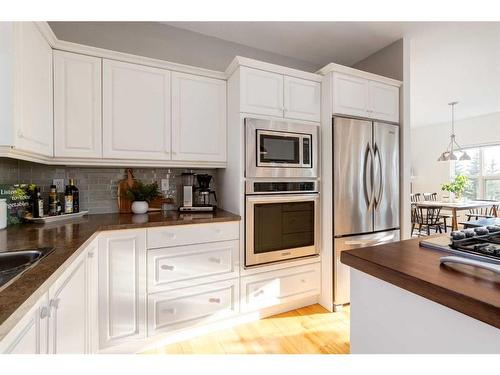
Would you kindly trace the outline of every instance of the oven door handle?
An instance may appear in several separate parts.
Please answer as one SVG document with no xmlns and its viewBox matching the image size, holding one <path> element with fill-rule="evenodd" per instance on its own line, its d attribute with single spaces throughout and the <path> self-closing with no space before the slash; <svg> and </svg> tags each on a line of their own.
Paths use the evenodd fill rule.
<svg viewBox="0 0 500 375">
<path fill-rule="evenodd" d="M 315 193 L 303 194 L 278 194 L 260 195 L 256 195 L 246 196 L 246 201 L 253 204 L 264 203 L 275 203 L 292 202 L 296 202 L 317 201 L 319 197 L 319 193 Z"/>
</svg>

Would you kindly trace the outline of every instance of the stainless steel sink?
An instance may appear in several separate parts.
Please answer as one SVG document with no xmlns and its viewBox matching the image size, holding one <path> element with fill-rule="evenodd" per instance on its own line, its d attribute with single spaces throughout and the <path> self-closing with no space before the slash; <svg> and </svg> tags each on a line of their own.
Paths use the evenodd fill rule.
<svg viewBox="0 0 500 375">
<path fill-rule="evenodd" d="M 25 249 L 17 251 L 0 252 L 0 288 L 5 287 L 7 283 L 11 282 L 22 273 L 35 265 L 40 260 L 52 252 L 55 248 L 43 247 L 44 248 L 29 249 Z"/>
</svg>

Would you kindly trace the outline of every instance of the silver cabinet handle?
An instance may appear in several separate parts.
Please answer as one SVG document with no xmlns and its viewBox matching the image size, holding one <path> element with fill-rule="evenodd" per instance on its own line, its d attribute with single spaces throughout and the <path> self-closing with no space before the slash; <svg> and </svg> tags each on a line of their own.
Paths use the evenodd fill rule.
<svg viewBox="0 0 500 375">
<path fill-rule="evenodd" d="M 209 298 L 208 302 L 209 301 L 211 303 L 215 303 L 219 304 L 221 303 L 221 299 L 219 298 Z"/>
<path fill-rule="evenodd" d="M 221 264 L 221 259 L 219 258 L 211 257 L 207 260 L 209 260 L 209 262 L 219 264 Z"/>
<path fill-rule="evenodd" d="M 40 310 L 40 319 L 44 319 L 48 317 L 49 315 L 49 310 L 47 306 L 43 306 Z"/>
<path fill-rule="evenodd" d="M 161 265 L 160 269 L 161 268 L 163 270 L 173 271 L 175 268 L 174 266 L 166 265 Z"/>
<path fill-rule="evenodd" d="M 53 299 L 49 302 L 49 306 L 52 308 L 57 309 L 60 301 L 60 298 L 56 298 L 54 299 Z"/>
<path fill-rule="evenodd" d="M 166 233 L 163 235 L 169 239 L 173 239 L 172 240 L 176 238 L 176 234 L 174 233 Z"/>
<path fill-rule="evenodd" d="M 165 308 L 167 309 L 162 309 L 161 312 L 167 314 L 175 314 L 176 310 L 173 308 Z"/>
</svg>

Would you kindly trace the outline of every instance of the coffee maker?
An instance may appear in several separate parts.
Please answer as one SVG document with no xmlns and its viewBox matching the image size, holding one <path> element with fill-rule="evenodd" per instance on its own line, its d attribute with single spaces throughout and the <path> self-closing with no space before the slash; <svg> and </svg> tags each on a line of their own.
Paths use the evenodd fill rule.
<svg viewBox="0 0 500 375">
<path fill-rule="evenodd" d="M 212 176 L 207 174 L 182 173 L 183 193 L 183 204 L 179 208 L 180 211 L 185 212 L 210 212 L 215 210 L 217 201 L 215 191 L 210 188 L 210 183 L 212 179 Z"/>
</svg>

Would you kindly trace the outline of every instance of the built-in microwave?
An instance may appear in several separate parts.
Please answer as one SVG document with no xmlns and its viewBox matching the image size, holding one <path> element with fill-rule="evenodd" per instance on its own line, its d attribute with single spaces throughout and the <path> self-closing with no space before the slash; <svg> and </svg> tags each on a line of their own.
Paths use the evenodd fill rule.
<svg viewBox="0 0 500 375">
<path fill-rule="evenodd" d="M 245 177 L 250 178 L 271 178 L 275 177 L 284 178 L 318 178 L 318 129 L 317 125 L 274 120 L 269 120 L 246 118 L 245 123 L 246 130 L 245 134 L 246 154 L 246 162 Z"/>
</svg>

